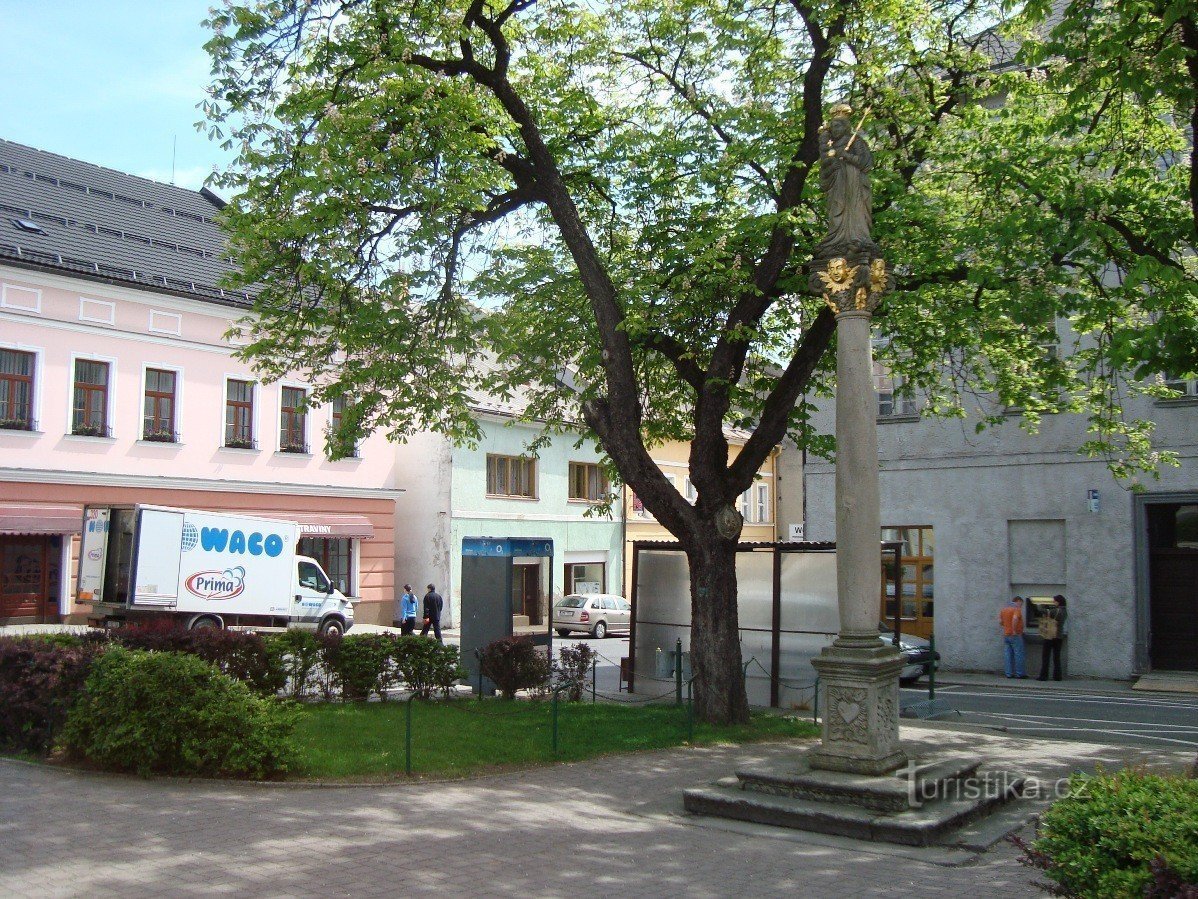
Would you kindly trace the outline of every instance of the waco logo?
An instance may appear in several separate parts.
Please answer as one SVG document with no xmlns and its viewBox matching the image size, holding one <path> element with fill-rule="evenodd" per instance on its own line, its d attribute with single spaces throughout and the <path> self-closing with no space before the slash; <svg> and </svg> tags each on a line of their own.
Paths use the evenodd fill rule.
<svg viewBox="0 0 1198 899">
<path fill-rule="evenodd" d="M 195 596 L 208 600 L 223 600 L 235 598 L 244 591 L 245 570 L 241 567 L 235 567 L 221 571 L 201 571 L 190 576 L 185 583 L 185 588 Z"/>
</svg>

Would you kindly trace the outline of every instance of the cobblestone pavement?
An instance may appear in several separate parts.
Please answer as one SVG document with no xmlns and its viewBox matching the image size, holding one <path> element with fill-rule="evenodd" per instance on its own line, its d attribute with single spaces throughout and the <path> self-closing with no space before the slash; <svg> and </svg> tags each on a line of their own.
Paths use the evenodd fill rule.
<svg viewBox="0 0 1198 899">
<path fill-rule="evenodd" d="M 673 750 L 596 760 L 468 781 L 347 787 L 291 786 L 152 780 L 82 773 L 0 759 L 0 896 L 184 896 L 218 894 L 245 896 L 383 896 L 435 894 L 446 896 L 762 896 L 766 895 L 948 897 L 982 889 L 985 895 L 1040 896 L 1010 845 L 1001 844 L 964 865 L 948 866 L 867 844 L 795 834 L 783 838 L 724 830 L 681 816 L 681 789 L 716 779 L 745 763 L 784 758 L 794 746 L 772 745 Z M 976 752 L 988 739 L 987 754 L 1024 758 L 1034 753 L 1047 774 L 1063 766 L 1143 760 L 1128 748 L 1036 743 L 922 728 L 904 728 L 904 738 L 940 747 L 952 742 Z M 651 806 L 678 814 L 647 814 Z"/>
</svg>

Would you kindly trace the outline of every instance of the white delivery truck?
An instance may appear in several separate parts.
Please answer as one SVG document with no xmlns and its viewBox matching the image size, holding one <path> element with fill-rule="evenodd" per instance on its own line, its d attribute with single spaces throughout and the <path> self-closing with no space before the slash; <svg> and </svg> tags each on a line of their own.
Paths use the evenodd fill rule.
<svg viewBox="0 0 1198 899">
<path fill-rule="evenodd" d="M 316 560 L 295 554 L 299 528 L 294 522 L 226 513 L 140 505 L 91 505 L 85 506 L 78 572 L 77 598 L 92 603 L 92 621 L 107 627 L 141 619 L 171 617 L 180 619 L 187 628 L 258 627 L 302 627 L 325 633 L 345 633 L 353 624 L 353 608 L 348 598 L 335 589 Z"/>
</svg>

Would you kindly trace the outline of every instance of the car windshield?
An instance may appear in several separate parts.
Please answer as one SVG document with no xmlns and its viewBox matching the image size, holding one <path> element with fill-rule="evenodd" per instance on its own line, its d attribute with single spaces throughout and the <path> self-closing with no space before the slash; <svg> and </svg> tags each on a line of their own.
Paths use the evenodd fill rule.
<svg viewBox="0 0 1198 899">
<path fill-rule="evenodd" d="M 586 598 L 581 596 L 571 596 L 564 599 L 558 606 L 562 608 L 582 608 L 586 603 Z"/>
</svg>

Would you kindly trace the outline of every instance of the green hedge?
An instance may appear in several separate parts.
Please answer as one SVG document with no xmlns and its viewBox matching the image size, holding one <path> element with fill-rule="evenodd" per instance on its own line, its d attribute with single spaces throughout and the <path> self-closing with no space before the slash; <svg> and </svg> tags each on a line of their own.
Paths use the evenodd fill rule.
<svg viewBox="0 0 1198 899">
<path fill-rule="evenodd" d="M 81 695 L 69 711 L 61 740 L 69 755 L 110 770 L 209 776 L 270 777 L 286 772 L 296 753 L 293 734 L 298 712 L 276 699 L 256 696 L 247 685 L 224 674 L 213 665 L 193 655 L 112 648 L 96 660 Z"/>
<path fill-rule="evenodd" d="M 1053 880 L 1063 896 L 1112 897 L 1198 895 L 1198 779 L 1175 776 L 1163 776 L 1128 770 L 1114 774 L 1076 775 L 1070 781 L 1070 794 L 1052 805 L 1042 818 L 1038 835 L 1028 852 L 1031 862 Z"/>
</svg>

